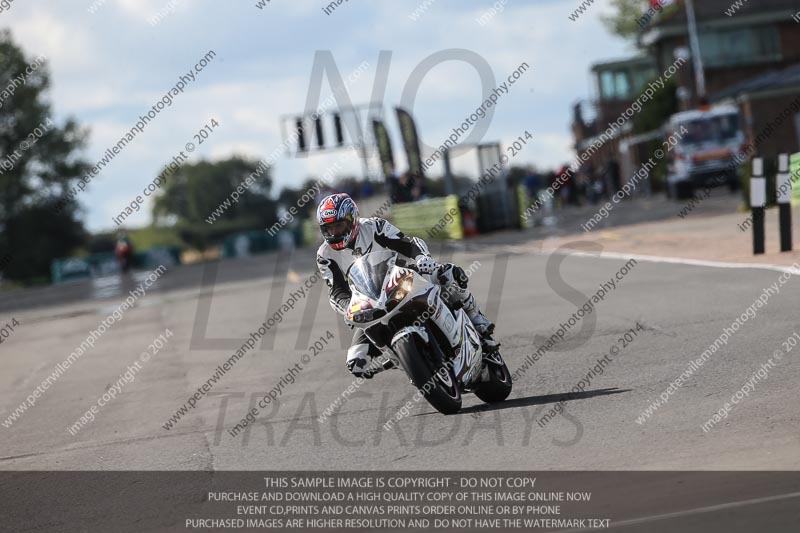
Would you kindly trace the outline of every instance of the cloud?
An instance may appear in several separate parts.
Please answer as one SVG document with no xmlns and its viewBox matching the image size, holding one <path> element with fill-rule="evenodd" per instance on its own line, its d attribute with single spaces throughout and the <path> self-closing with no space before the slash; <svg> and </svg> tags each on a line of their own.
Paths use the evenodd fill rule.
<svg viewBox="0 0 800 533">
<path fill-rule="evenodd" d="M 177 5 L 186 0 L 116 0 L 115 3 L 118 8 L 125 13 L 143 20 L 149 19 L 153 15 L 163 8 L 170 2 Z"/>
<path fill-rule="evenodd" d="M 573 147 L 574 141 L 571 135 L 565 133 L 561 134 L 557 133 L 547 133 L 537 135 L 531 147 L 533 154 L 533 158 L 539 167 L 556 167 L 572 159 L 573 155 Z"/>
<path fill-rule="evenodd" d="M 578 23 L 568 22 L 565 2 L 508 0 L 504 10 L 482 26 L 474 20 L 493 5 L 493 0 L 436 1 L 415 23 L 407 17 L 421 2 L 346 2 L 328 17 L 318 3 L 274 0 L 262 10 L 253 7 L 255 2 L 191 2 L 187 0 L 109 0 L 95 13 L 55 0 L 42 0 L 36 3 L 19 3 L 7 14 L 15 36 L 29 55 L 46 54 L 51 71 L 53 109 L 59 114 L 73 114 L 92 131 L 87 159 L 94 160 L 184 73 L 209 49 L 217 50 L 218 58 L 119 156 L 81 198 L 88 211 L 90 230 L 109 226 L 112 212 L 119 209 L 212 117 L 221 125 L 191 157 L 222 158 L 237 154 L 264 158 L 282 143 L 279 117 L 304 110 L 315 53 L 330 49 L 344 77 L 366 59 L 370 69 L 348 90 L 354 104 L 370 102 L 380 50 L 393 50 L 384 107 L 399 169 L 406 166 L 393 107 L 401 103 L 402 91 L 413 69 L 431 53 L 450 48 L 471 49 L 486 59 L 500 82 L 524 60 L 532 69 L 499 103 L 485 140 L 508 143 L 528 129 L 535 141 L 514 163 L 551 167 L 569 158 L 572 149 L 569 125 L 573 101 L 590 96 L 589 64 L 625 53 L 625 43 L 604 33 L 598 19 L 605 5 L 582 16 Z M 447 62 L 431 70 L 421 84 L 414 107 L 421 137 L 436 146 L 480 104 L 481 88 L 475 69 L 463 63 Z M 280 157 L 273 168 L 276 185 L 298 186 L 307 177 L 322 174 L 344 153 L 333 153 L 301 159 Z M 172 1 L 177 11 L 153 28 L 146 21 Z M 358 157 L 342 165 L 342 174 L 362 175 Z M 474 165 L 470 154 L 463 156 L 463 165 Z M 323 100 L 331 89 L 323 83 Z M 93 0 L 78 2 L 85 7 Z"/>
<path fill-rule="evenodd" d="M 35 6 L 21 14 L 13 12 L 15 18 L 12 28 L 13 37 L 21 45 L 28 55 L 36 56 L 43 53 L 48 59 L 49 69 L 56 74 L 65 73 L 85 72 L 96 66 L 97 46 L 92 37 L 92 32 L 50 12 Z"/>
</svg>

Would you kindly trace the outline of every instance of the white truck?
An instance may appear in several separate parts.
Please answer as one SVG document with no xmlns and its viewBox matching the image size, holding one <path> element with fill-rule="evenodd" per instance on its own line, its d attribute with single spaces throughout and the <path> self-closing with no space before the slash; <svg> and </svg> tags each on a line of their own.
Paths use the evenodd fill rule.
<svg viewBox="0 0 800 533">
<path fill-rule="evenodd" d="M 693 196 L 695 189 L 699 187 L 726 185 L 734 192 L 739 186 L 739 164 L 738 154 L 746 142 L 742 128 L 739 111 L 735 105 L 720 105 L 675 114 L 669 119 L 667 135 L 679 139 L 672 151 L 668 169 L 667 190 L 669 197 L 683 199 Z"/>
</svg>

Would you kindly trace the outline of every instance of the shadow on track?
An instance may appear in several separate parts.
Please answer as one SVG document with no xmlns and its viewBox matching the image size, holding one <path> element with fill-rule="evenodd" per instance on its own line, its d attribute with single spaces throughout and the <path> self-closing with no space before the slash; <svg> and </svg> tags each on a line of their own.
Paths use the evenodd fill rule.
<svg viewBox="0 0 800 533">
<path fill-rule="evenodd" d="M 491 404 L 481 404 L 463 408 L 453 416 L 463 415 L 491 411 L 517 408 L 556 403 L 563 401 L 581 400 L 601 396 L 630 392 L 632 389 L 619 389 L 616 387 L 572 393 L 561 393 L 508 399 L 502 402 Z M 422 416 L 440 414 L 435 411 L 416 414 L 411 416 Z"/>
</svg>

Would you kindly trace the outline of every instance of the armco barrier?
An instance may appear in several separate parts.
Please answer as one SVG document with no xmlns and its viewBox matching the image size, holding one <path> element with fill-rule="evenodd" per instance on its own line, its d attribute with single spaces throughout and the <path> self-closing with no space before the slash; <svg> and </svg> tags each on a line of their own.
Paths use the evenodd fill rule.
<svg viewBox="0 0 800 533">
<path fill-rule="evenodd" d="M 52 260 L 51 265 L 52 284 L 57 284 L 72 281 L 83 280 L 115 274 L 119 271 L 117 260 L 113 251 L 103 253 L 96 253 L 83 257 L 76 257 Z M 180 264 L 180 249 L 174 246 L 157 246 L 134 254 L 132 264 L 135 269 L 153 269 L 160 265 L 168 267 Z"/>
<path fill-rule="evenodd" d="M 458 196 L 452 195 L 447 197 L 430 199 L 411 203 L 392 204 L 390 218 L 385 210 L 380 218 L 387 218 L 404 233 L 420 237 L 424 239 L 464 239 L 464 234 L 462 220 L 458 204 Z M 322 241 L 319 229 L 314 219 L 307 219 L 302 224 L 302 243 L 307 246 L 318 246 Z M 368 210 L 367 214 L 360 210 L 360 216 L 365 217 L 373 216 Z"/>
<path fill-rule="evenodd" d="M 87 258 L 69 258 L 54 260 L 51 264 L 51 272 L 52 282 L 55 284 L 82 279 L 89 279 L 92 275 L 92 266 Z M 113 262 L 113 254 L 111 254 L 111 259 Z"/>
<path fill-rule="evenodd" d="M 405 233 L 425 239 L 455 239 L 459 240 L 464 238 L 464 234 L 457 196 L 452 195 L 442 198 L 429 199 L 411 203 L 395 204 L 392 208 L 392 223 Z"/>
<path fill-rule="evenodd" d="M 302 224 L 302 243 L 306 246 L 319 246 L 322 242 L 322 238 L 319 227 L 315 218 L 306 219 Z"/>
<path fill-rule="evenodd" d="M 303 233 L 306 228 L 296 224 L 292 224 L 271 235 L 266 231 L 243 231 L 228 235 L 223 241 L 221 249 L 221 257 L 228 258 L 243 257 L 278 250 L 291 248 L 297 245 L 303 244 Z"/>
</svg>

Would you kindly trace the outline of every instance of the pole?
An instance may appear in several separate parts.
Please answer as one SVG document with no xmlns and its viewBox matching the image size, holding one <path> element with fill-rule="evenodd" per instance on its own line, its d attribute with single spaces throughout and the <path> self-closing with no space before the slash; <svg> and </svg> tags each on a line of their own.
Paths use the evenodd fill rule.
<svg viewBox="0 0 800 533">
<path fill-rule="evenodd" d="M 766 180 L 764 177 L 764 167 L 762 158 L 754 158 L 753 164 L 752 176 L 750 180 L 750 201 L 753 224 L 753 251 L 754 255 L 765 253 L 764 207 L 766 204 Z"/>
<path fill-rule="evenodd" d="M 688 23 L 689 38 L 696 80 L 696 90 L 698 99 L 705 98 L 706 94 L 706 84 L 704 72 L 704 68 L 700 50 L 694 6 L 692 0 L 686 0 L 686 8 Z"/>
<path fill-rule="evenodd" d="M 792 251 L 792 237 L 791 194 L 792 185 L 789 170 L 789 154 L 780 154 L 779 158 L 778 173 L 776 181 L 777 197 L 777 202 L 779 205 L 779 224 L 780 230 L 781 252 Z"/>
<path fill-rule="evenodd" d="M 455 193 L 455 189 L 453 181 L 453 177 L 451 167 L 450 154 L 449 149 L 445 149 L 443 154 L 444 168 L 445 191 L 445 195 L 449 196 Z"/>
</svg>

